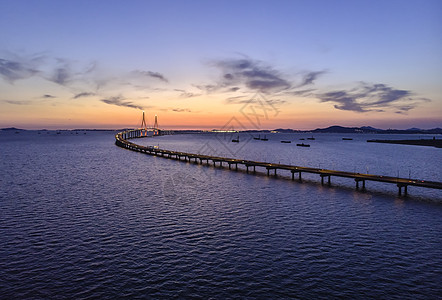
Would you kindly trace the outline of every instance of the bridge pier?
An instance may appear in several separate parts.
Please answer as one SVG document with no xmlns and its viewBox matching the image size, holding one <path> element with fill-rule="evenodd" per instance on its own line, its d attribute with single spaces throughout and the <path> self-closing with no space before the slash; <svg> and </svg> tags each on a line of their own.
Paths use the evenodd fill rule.
<svg viewBox="0 0 442 300">
<path fill-rule="evenodd" d="M 246 168 L 247 175 L 249 172 L 249 167 L 253 166 L 253 172 L 256 173 L 255 169 L 255 165 L 245 164 Z"/>
<path fill-rule="evenodd" d="M 295 173 L 298 173 L 298 181 L 301 182 L 302 182 L 301 171 L 293 170 L 291 170 L 292 176 L 292 180 L 295 180 Z"/>
<path fill-rule="evenodd" d="M 220 160 L 212 160 L 213 162 L 214 167 L 216 167 L 216 162 L 219 162 L 221 164 L 218 166 L 222 167 L 222 161 Z"/>
<path fill-rule="evenodd" d="M 321 185 L 324 185 L 324 177 L 328 177 L 328 181 L 327 185 L 330 186 L 331 186 L 331 181 L 330 177 L 332 176 L 329 175 L 325 175 L 321 174 L 320 177 L 321 175 Z"/>
<path fill-rule="evenodd" d="M 256 171 L 256 165 L 246 164 L 247 172 L 248 174 L 249 170 L 250 169 L 248 168 L 253 166 L 253 172 L 255 175 Z"/>
<path fill-rule="evenodd" d="M 355 179 L 356 185 L 356 190 L 359 190 L 359 183 L 361 180 L 362 184 L 362 190 L 365 191 L 365 180 L 361 179 L 357 179 L 357 178 Z"/>
<path fill-rule="evenodd" d="M 269 173 L 272 168 L 274 171 L 274 175 L 276 178 L 277 174 L 277 170 L 276 172 L 277 168 L 271 167 L 266 167 L 267 171 L 267 176 L 270 176 Z"/>
<path fill-rule="evenodd" d="M 237 172 L 238 168 L 238 163 L 232 162 L 228 162 L 229 166 L 229 171 L 231 169 L 231 165 L 234 164 L 235 165 L 235 169 Z"/>
<path fill-rule="evenodd" d="M 407 189 L 408 185 L 399 184 L 397 185 L 398 187 L 398 196 L 401 196 L 402 194 L 402 186 L 404 189 L 404 196 L 407 196 L 408 194 L 408 193 Z"/>
</svg>

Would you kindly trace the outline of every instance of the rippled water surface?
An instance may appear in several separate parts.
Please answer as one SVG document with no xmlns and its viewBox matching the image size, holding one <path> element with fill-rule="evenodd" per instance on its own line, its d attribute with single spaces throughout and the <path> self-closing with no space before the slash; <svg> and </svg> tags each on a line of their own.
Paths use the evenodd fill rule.
<svg viewBox="0 0 442 300">
<path fill-rule="evenodd" d="M 356 192 L 350 179 L 332 179 L 333 187 L 321 186 L 319 179 L 311 174 L 303 184 L 289 180 L 289 174 L 280 174 L 278 178 L 229 171 L 223 168 L 180 162 L 133 152 L 115 146 L 112 132 L 48 133 L 47 132 L 0 132 L 0 299 L 45 298 L 202 298 L 206 299 L 251 298 L 269 299 L 278 298 L 357 298 L 434 299 L 442 295 L 442 192 L 410 187 L 410 197 L 398 199 L 396 186 L 367 183 L 368 192 Z M 318 135 L 309 148 L 300 148 L 293 144 L 281 144 L 279 140 L 299 141 L 300 135 L 268 135 L 269 142 L 250 140 L 244 134 L 239 144 L 231 144 L 226 137 L 211 135 L 177 135 L 135 140 L 136 143 L 158 145 L 162 148 L 334 169 L 441 181 L 442 149 L 424 147 L 365 143 L 366 139 L 380 136 L 355 135 L 353 141 L 342 141 L 342 135 Z"/>
</svg>

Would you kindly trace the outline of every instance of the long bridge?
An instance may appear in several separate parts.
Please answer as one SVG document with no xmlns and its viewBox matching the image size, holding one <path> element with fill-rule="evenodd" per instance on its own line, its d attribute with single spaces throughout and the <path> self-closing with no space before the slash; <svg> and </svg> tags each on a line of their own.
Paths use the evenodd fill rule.
<svg viewBox="0 0 442 300">
<path fill-rule="evenodd" d="M 290 171 L 292 180 L 296 177 L 299 182 L 302 182 L 302 173 L 307 173 L 318 174 L 321 179 L 321 184 L 331 185 L 331 177 L 341 177 L 354 179 L 357 189 L 365 190 L 365 181 L 374 181 L 386 183 L 391 183 L 397 185 L 399 196 L 408 194 L 407 186 L 413 186 L 437 189 L 442 189 L 442 182 L 438 182 L 403 178 L 378 175 L 356 173 L 350 172 L 289 165 L 238 159 L 191 153 L 161 149 L 151 146 L 143 146 L 130 142 L 129 139 L 134 138 L 140 138 L 148 135 L 144 133 L 149 129 L 141 129 L 129 130 L 117 133 L 115 136 L 117 146 L 130 150 L 143 153 L 177 160 L 202 164 L 205 162 L 209 166 L 211 161 L 214 167 L 218 164 L 221 168 L 223 164 L 228 165 L 230 170 L 238 170 L 238 165 L 245 166 L 247 174 L 251 170 L 255 175 L 257 167 L 266 169 L 268 177 L 272 173 L 276 176 L 278 170 L 285 170 Z"/>
</svg>

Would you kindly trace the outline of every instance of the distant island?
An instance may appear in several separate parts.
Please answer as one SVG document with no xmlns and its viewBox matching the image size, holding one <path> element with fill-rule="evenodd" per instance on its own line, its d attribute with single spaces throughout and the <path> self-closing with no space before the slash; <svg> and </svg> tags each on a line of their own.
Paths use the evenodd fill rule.
<svg viewBox="0 0 442 300">
<path fill-rule="evenodd" d="M 442 128 L 426 129 L 412 128 L 403 130 L 397 129 L 380 129 L 368 126 L 358 127 L 346 127 L 334 125 L 326 128 L 319 128 L 309 131 L 302 131 L 290 129 L 284 129 L 280 128 L 271 131 L 276 132 L 284 133 L 299 132 L 324 133 L 365 133 L 388 134 L 442 134 Z"/>
<path fill-rule="evenodd" d="M 10 128 L 1 128 L 0 130 L 5 131 L 24 131 L 24 129 L 21 129 L 13 127 L 8 127 Z"/>
</svg>

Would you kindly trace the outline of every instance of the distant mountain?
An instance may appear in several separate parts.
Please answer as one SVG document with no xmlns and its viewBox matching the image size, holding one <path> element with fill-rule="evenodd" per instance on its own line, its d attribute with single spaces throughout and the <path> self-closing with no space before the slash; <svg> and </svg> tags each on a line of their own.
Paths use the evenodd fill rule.
<svg viewBox="0 0 442 300">
<path fill-rule="evenodd" d="M 381 132 L 379 133 L 394 134 L 442 134 L 442 130 L 441 128 L 427 129 L 429 130 L 413 128 L 412 129 L 402 130 L 394 129 L 390 129 L 384 130 Z"/>
<path fill-rule="evenodd" d="M 21 129 L 13 127 L 9 127 L 11 128 L 1 128 L 0 130 L 5 131 L 25 131 L 25 129 Z"/>
<path fill-rule="evenodd" d="M 442 128 L 433 128 L 435 129 L 423 130 L 425 133 L 432 134 L 442 134 Z"/>
<path fill-rule="evenodd" d="M 336 126 L 332 126 L 325 128 L 319 128 L 312 131 L 312 132 L 317 133 L 376 133 L 380 131 L 380 129 L 378 129 L 371 127 L 366 126 L 362 127 L 346 127 L 340 126 L 334 125 Z"/>
<path fill-rule="evenodd" d="M 386 130 L 374 128 L 369 126 L 357 127 L 330 126 L 326 128 L 319 128 L 312 131 L 312 132 L 317 133 L 369 133 L 392 134 L 442 134 L 442 128 L 436 128 L 427 130 L 416 128 L 411 128 L 406 130 L 392 129 L 388 129 Z"/>
<path fill-rule="evenodd" d="M 420 131 L 423 129 L 412 127 L 414 128 L 410 128 L 406 130 L 408 131 Z"/>
<path fill-rule="evenodd" d="M 278 128 L 280 129 L 275 129 L 271 131 L 282 133 L 287 133 L 300 132 L 297 130 L 290 129 L 286 129 Z"/>
<path fill-rule="evenodd" d="M 382 129 L 375 128 L 370 126 L 361 126 L 363 127 L 359 127 L 364 130 L 377 131 L 382 131 Z"/>
</svg>

